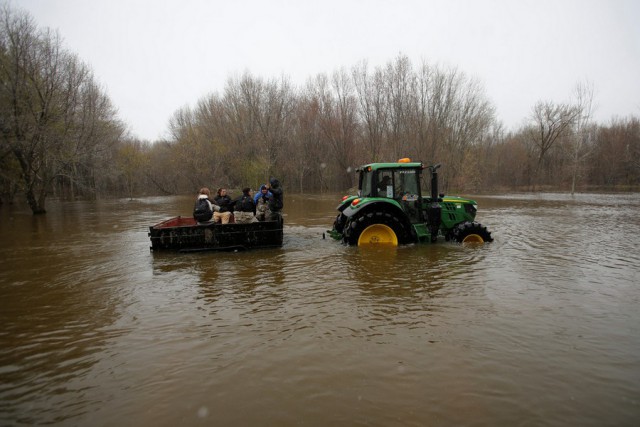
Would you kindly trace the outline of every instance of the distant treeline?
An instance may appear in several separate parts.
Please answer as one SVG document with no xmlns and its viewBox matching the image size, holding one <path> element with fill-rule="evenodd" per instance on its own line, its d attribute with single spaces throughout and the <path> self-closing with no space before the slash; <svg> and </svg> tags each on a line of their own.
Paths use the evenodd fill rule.
<svg viewBox="0 0 640 427">
<path fill-rule="evenodd" d="M 519 130 L 506 133 L 480 83 L 460 71 L 422 63 L 416 67 L 404 54 L 373 70 L 366 62 L 310 78 L 304 87 L 294 87 L 287 78 L 265 79 L 249 74 L 228 80 L 222 93 L 205 95 L 193 106 L 177 110 L 168 124 L 171 138 L 160 141 L 141 141 L 129 135 L 104 91 L 96 83 L 90 68 L 62 47 L 59 36 L 48 29 L 39 30 L 29 15 L 4 6 L 0 12 L 0 125 L 3 133 L 0 148 L 0 197 L 5 202 L 24 195 L 34 212 L 45 212 L 45 197 L 52 195 L 65 198 L 195 193 L 201 186 L 238 188 L 257 185 L 276 175 L 290 192 L 344 191 L 355 185 L 355 168 L 364 163 L 409 157 L 427 164 L 440 163 L 443 191 L 470 192 L 561 190 L 565 191 L 614 190 L 637 190 L 640 185 L 640 120 L 636 117 L 618 118 L 605 125 L 592 122 L 593 86 L 577 84 L 568 102 L 539 101 Z"/>
</svg>

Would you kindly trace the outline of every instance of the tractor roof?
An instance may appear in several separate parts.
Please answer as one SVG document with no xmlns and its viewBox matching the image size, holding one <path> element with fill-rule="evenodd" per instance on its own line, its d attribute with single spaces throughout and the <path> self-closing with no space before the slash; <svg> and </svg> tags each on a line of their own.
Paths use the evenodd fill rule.
<svg viewBox="0 0 640 427">
<path fill-rule="evenodd" d="M 361 166 L 356 170 L 361 171 L 367 171 L 383 169 L 413 169 L 417 168 L 421 169 L 425 166 L 420 162 L 412 162 L 407 159 L 401 159 L 399 162 L 395 162 L 371 163 Z"/>
</svg>

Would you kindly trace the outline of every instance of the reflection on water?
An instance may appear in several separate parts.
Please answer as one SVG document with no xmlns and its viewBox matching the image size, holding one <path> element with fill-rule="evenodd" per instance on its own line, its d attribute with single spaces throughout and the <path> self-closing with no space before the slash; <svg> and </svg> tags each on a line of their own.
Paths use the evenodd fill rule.
<svg viewBox="0 0 640 427">
<path fill-rule="evenodd" d="M 0 425 L 172 425 L 177 424 L 310 425 L 633 425 L 640 417 L 640 356 L 638 267 L 640 258 L 634 238 L 640 231 L 640 195 L 588 195 L 538 194 L 479 197 L 480 221 L 491 229 L 495 242 L 476 248 L 447 243 L 389 248 L 352 248 L 322 237 L 334 219 L 338 196 L 287 196 L 285 242 L 280 250 L 185 254 L 149 251 L 148 226 L 168 217 L 191 212 L 192 197 L 169 197 L 98 202 L 52 203 L 48 215 L 33 217 L 26 210 L 0 207 L 0 322 Z"/>
</svg>

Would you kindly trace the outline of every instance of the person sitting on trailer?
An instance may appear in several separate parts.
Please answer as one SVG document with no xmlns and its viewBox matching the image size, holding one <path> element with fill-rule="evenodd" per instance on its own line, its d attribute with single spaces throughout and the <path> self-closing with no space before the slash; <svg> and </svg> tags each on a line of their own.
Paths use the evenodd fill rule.
<svg viewBox="0 0 640 427">
<path fill-rule="evenodd" d="M 219 207 L 219 211 L 214 212 L 213 216 L 214 222 L 224 224 L 228 224 L 231 218 L 233 209 L 233 203 L 231 199 L 227 194 L 227 190 L 224 188 L 219 188 L 217 191 L 217 195 L 214 199 L 214 203 Z"/>
<path fill-rule="evenodd" d="M 256 212 L 256 218 L 260 221 L 264 221 L 267 219 L 268 203 L 269 199 L 272 195 L 268 189 L 266 184 L 262 184 L 259 191 L 255 193 L 254 200 Z"/>
<path fill-rule="evenodd" d="M 254 195 L 253 199 L 256 206 L 260 198 L 267 199 L 271 197 L 272 196 L 271 192 L 267 189 L 267 184 L 262 184 L 259 189 Z"/>
<path fill-rule="evenodd" d="M 210 195 L 210 190 L 206 187 L 202 187 L 199 191 L 194 207 L 194 214 L 193 212 L 194 219 L 200 223 L 204 223 L 209 222 L 212 218 L 215 208 L 219 208 L 211 203 L 209 199 Z"/>
<path fill-rule="evenodd" d="M 257 222 L 258 220 L 255 216 L 256 205 L 254 204 L 253 199 L 250 188 L 247 187 L 242 190 L 243 194 L 239 198 L 234 201 L 234 210 L 233 214 L 236 223 L 248 223 Z"/>
</svg>

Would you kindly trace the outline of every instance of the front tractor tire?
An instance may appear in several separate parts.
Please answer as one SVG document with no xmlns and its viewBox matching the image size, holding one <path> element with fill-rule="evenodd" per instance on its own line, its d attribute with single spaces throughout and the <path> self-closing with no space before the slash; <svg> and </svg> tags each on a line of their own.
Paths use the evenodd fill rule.
<svg viewBox="0 0 640 427">
<path fill-rule="evenodd" d="M 381 212 L 371 212 L 350 220 L 345 226 L 344 234 L 344 240 L 346 244 L 359 246 L 372 245 L 382 245 L 397 246 L 398 244 L 406 243 L 407 238 L 407 234 L 403 225 L 397 217 L 389 213 Z"/>
<path fill-rule="evenodd" d="M 333 225 L 333 229 L 337 232 L 339 233 L 343 233 L 344 228 L 347 218 L 343 213 L 341 213 L 337 215 Z"/>
<path fill-rule="evenodd" d="M 492 242 L 493 240 L 489 231 L 478 222 L 464 222 L 457 225 L 453 230 L 453 239 L 459 243 L 479 243 Z"/>
</svg>

